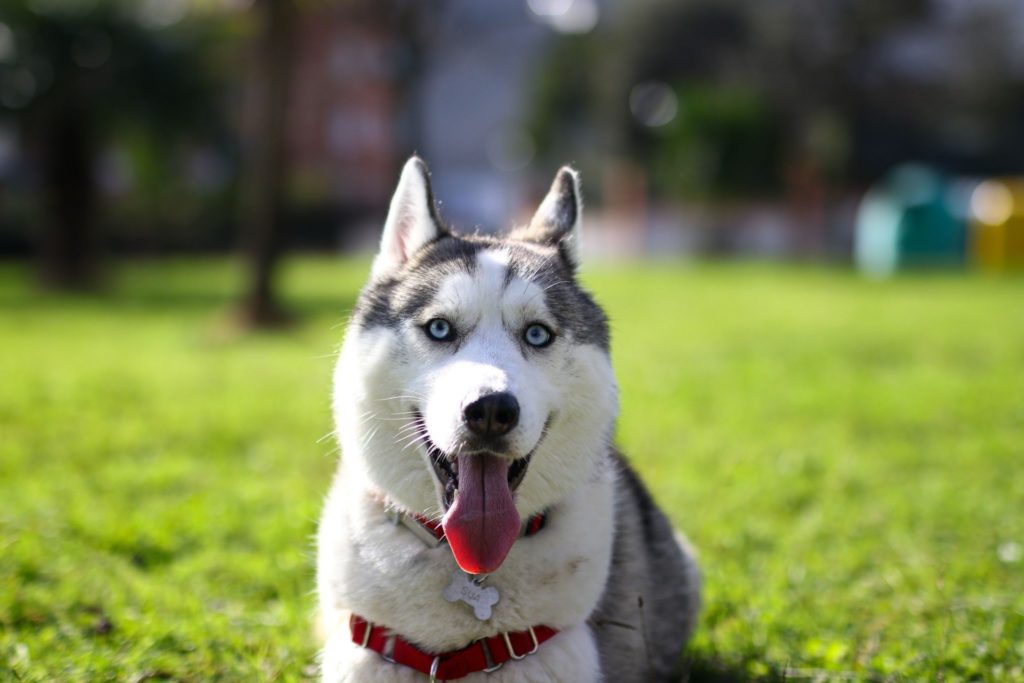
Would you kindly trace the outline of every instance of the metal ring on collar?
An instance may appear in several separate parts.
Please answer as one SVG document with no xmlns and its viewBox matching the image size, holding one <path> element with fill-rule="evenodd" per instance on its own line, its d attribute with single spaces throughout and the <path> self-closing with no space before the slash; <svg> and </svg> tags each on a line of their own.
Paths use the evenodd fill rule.
<svg viewBox="0 0 1024 683">
<path fill-rule="evenodd" d="M 432 662 L 429 674 L 429 683 L 437 683 L 437 679 L 436 677 L 440 661 L 440 655 L 435 656 Z"/>
<path fill-rule="evenodd" d="M 393 658 L 396 635 L 391 632 L 388 636 L 381 654 L 382 658 L 389 663 L 397 663 Z"/>
<path fill-rule="evenodd" d="M 499 663 L 495 666 L 489 646 L 487 638 L 482 638 L 476 642 L 479 642 L 484 652 L 486 667 L 483 671 L 485 673 L 490 673 L 499 669 L 503 666 L 503 662 Z"/>
<path fill-rule="evenodd" d="M 372 623 L 367 620 L 364 620 L 365 628 L 361 644 L 361 647 L 366 648 L 369 640 L 373 626 Z"/>
<path fill-rule="evenodd" d="M 520 655 L 517 655 L 511 643 L 508 633 L 506 632 L 502 634 L 505 644 L 511 658 L 515 660 L 520 660 L 535 653 L 539 647 L 539 643 L 532 625 L 528 630 L 532 640 L 533 645 L 531 650 Z"/>
</svg>

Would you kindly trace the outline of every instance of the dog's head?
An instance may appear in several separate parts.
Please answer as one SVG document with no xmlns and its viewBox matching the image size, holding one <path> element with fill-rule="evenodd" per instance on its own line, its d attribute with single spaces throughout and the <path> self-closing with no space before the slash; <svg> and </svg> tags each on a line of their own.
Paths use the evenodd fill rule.
<svg viewBox="0 0 1024 683">
<path fill-rule="evenodd" d="M 488 573 L 501 564 L 518 534 L 521 519 L 553 506 L 592 476 L 608 445 L 617 408 L 617 392 L 608 357 L 608 326 L 602 311 L 576 282 L 581 205 L 578 174 L 563 167 L 530 224 L 502 238 L 456 235 L 440 221 L 424 163 L 415 157 L 406 164 L 393 199 L 370 280 L 363 291 L 349 327 L 336 374 L 334 408 L 345 461 L 394 505 L 441 520 L 459 565 L 471 573 Z"/>
</svg>

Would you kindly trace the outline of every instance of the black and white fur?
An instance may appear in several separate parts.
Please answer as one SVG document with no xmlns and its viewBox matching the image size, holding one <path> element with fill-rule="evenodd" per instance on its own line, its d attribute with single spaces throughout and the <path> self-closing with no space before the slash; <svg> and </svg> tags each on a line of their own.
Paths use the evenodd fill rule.
<svg viewBox="0 0 1024 683">
<path fill-rule="evenodd" d="M 325 504 L 319 532 L 318 591 L 326 638 L 322 664 L 324 681 L 424 681 L 425 676 L 351 643 L 347 620 L 350 611 L 386 626 L 428 652 L 443 652 L 465 647 L 475 639 L 544 623 L 561 631 L 534 654 L 490 674 L 478 673 L 462 679 L 468 683 L 635 681 L 668 680 L 695 622 L 699 606 L 699 577 L 694 561 L 633 471 L 610 444 L 619 403 L 608 351 L 608 326 L 603 312 L 575 280 L 582 204 L 578 174 L 563 167 L 529 226 L 514 230 L 505 238 L 455 234 L 440 221 L 424 163 L 415 157 L 406 164 L 390 208 L 378 256 L 351 320 L 336 369 L 333 408 L 343 455 Z M 505 443 L 503 456 L 527 468 L 513 495 L 521 519 L 547 510 L 547 526 L 537 535 L 518 539 L 499 568 L 485 579 L 501 596 L 489 621 L 478 621 L 465 604 L 447 602 L 440 596 L 456 565 L 449 546 L 431 547 L 387 516 L 386 507 L 439 518 L 450 501 L 427 450 L 453 455 L 471 446 L 461 412 L 467 401 L 494 390 L 514 394 L 522 410 Z M 451 320 L 459 334 L 452 343 L 439 344 L 424 333 L 424 324 L 438 316 Z M 523 328 L 537 321 L 554 332 L 554 341 L 542 349 L 523 343 Z"/>
</svg>

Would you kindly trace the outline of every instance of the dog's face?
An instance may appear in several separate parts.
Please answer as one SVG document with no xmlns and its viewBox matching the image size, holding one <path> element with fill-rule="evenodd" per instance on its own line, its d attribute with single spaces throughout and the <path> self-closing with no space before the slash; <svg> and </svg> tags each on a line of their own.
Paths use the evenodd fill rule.
<svg viewBox="0 0 1024 683">
<path fill-rule="evenodd" d="M 581 206 L 577 176 L 563 168 L 530 225 L 503 239 L 456 236 L 443 228 L 437 216 L 425 167 L 415 158 L 407 164 L 394 197 L 370 283 L 363 292 L 345 341 L 336 377 L 335 410 L 344 456 L 391 502 L 416 513 L 442 517 L 446 534 L 461 567 L 476 574 L 495 570 L 519 533 L 520 519 L 556 504 L 594 472 L 594 463 L 605 453 L 617 408 L 616 391 L 608 356 L 608 329 L 603 313 L 576 283 L 574 273 Z"/>
</svg>

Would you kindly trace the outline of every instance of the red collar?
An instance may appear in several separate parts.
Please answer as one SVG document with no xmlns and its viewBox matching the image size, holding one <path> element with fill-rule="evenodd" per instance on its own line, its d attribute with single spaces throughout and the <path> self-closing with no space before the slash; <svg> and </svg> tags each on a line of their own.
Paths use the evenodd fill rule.
<svg viewBox="0 0 1024 683">
<path fill-rule="evenodd" d="M 501 633 L 490 637 L 478 639 L 465 648 L 443 653 L 427 653 L 386 627 L 372 624 L 360 616 L 352 614 L 350 620 L 350 630 L 354 643 L 378 653 L 387 661 L 411 668 L 429 676 L 431 682 L 455 680 L 477 672 L 493 672 L 510 660 L 518 660 L 536 652 L 538 646 L 558 633 L 555 629 L 542 625 L 532 627 L 525 631 Z"/>
<path fill-rule="evenodd" d="M 446 540 L 440 520 L 432 520 L 417 514 L 391 509 L 387 512 L 395 524 L 403 524 L 422 540 L 431 545 L 439 545 Z M 547 512 L 540 512 L 526 520 L 523 524 L 520 533 L 521 537 L 533 536 L 545 527 L 547 519 Z"/>
</svg>

